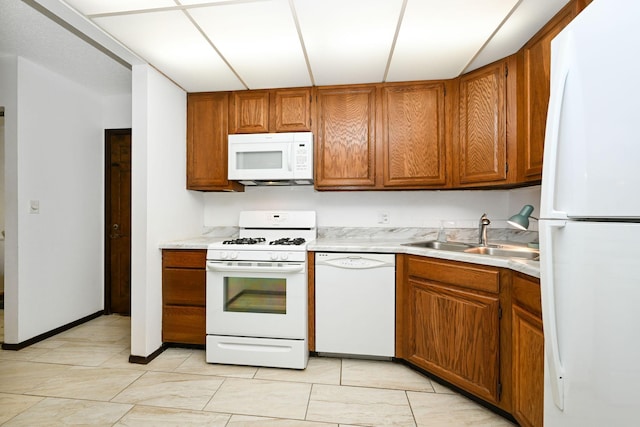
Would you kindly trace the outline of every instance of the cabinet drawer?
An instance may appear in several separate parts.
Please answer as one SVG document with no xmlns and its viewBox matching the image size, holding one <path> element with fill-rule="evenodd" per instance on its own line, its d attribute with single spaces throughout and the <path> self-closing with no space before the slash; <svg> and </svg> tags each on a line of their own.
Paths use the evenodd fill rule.
<svg viewBox="0 0 640 427">
<path fill-rule="evenodd" d="M 413 257 L 409 257 L 408 270 L 408 275 L 437 282 L 455 285 L 470 289 L 494 293 L 498 293 L 500 289 L 500 271 L 497 269 L 476 265 L 466 264 L 461 264 L 454 261 L 450 261 Z"/>
<path fill-rule="evenodd" d="M 541 306 L 541 295 L 539 279 L 523 275 L 514 272 L 512 280 L 512 294 L 513 302 L 539 317 L 542 317 Z"/>
<path fill-rule="evenodd" d="M 206 265 L 206 250 L 202 249 L 203 250 L 163 250 L 163 268 L 171 267 L 188 268 L 196 268 L 205 269 Z"/>
<path fill-rule="evenodd" d="M 205 344 L 206 334 L 206 322 L 205 307 L 168 306 L 163 306 L 163 321 L 162 338 L 163 342 L 170 342 L 192 344 Z"/>
<path fill-rule="evenodd" d="M 171 268 L 166 268 L 163 273 L 163 304 L 185 305 L 204 306 L 206 293 L 206 270 Z"/>
</svg>

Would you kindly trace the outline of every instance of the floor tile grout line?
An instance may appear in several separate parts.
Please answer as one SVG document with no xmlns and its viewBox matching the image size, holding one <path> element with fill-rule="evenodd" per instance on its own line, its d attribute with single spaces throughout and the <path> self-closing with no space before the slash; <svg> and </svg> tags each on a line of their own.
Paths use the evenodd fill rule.
<svg viewBox="0 0 640 427">
<path fill-rule="evenodd" d="M 414 410 L 410 400 L 409 397 L 408 391 L 405 391 L 405 396 L 407 400 L 408 405 L 411 412 L 412 418 L 413 416 L 414 424 L 415 426 L 419 427 L 418 424 L 417 420 L 415 416 Z"/>
<path fill-rule="evenodd" d="M 206 412 L 210 412 L 205 410 L 205 408 L 211 404 L 216 395 L 224 385 L 228 378 L 225 377 L 221 379 L 223 380 L 202 408 L 201 411 Z M 230 419 L 231 417 L 234 414 L 231 414 Z M 211 412 L 216 412 L 214 411 L 210 411 Z"/>
<path fill-rule="evenodd" d="M 311 397 L 313 393 L 314 388 L 316 384 L 315 383 L 311 383 L 311 385 L 308 397 L 304 416 L 304 420 L 306 421 L 308 416 L 309 408 L 311 400 Z"/>
<path fill-rule="evenodd" d="M 109 402 L 114 403 L 122 403 L 120 402 L 113 402 L 113 399 L 115 399 L 133 384 L 139 380 L 148 373 L 148 371 L 144 371 L 127 385 L 124 387 L 118 392 L 110 399 L 109 398 Z"/>
</svg>

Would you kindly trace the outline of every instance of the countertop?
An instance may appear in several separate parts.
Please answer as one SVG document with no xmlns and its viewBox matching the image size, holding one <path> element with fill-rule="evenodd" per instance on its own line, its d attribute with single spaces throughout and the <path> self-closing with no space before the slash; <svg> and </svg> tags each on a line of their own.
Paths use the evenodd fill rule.
<svg viewBox="0 0 640 427">
<path fill-rule="evenodd" d="M 359 252 L 408 254 L 492 266 L 506 268 L 539 278 L 539 261 L 534 261 L 516 258 L 509 258 L 450 251 L 415 247 L 402 245 L 412 241 L 405 239 L 401 240 L 367 239 L 318 239 L 308 243 L 307 250 L 318 252 L 324 251 L 335 252 Z"/>
<path fill-rule="evenodd" d="M 536 278 L 540 277 L 539 269 L 540 269 L 539 261 L 534 261 L 523 259 L 473 254 L 408 246 L 402 244 L 427 239 L 359 238 L 350 237 L 348 238 L 319 238 L 308 243 L 307 250 L 317 252 L 325 251 L 332 252 L 390 253 L 415 255 L 499 267 L 508 268 Z M 159 245 L 160 249 L 206 249 L 209 244 L 228 239 L 227 237 L 201 235 L 197 237 L 165 242 Z"/>
</svg>

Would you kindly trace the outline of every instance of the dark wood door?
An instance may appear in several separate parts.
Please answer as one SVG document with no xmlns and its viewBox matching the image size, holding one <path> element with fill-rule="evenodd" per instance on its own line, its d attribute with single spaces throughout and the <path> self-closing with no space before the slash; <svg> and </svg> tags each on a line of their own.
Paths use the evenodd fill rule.
<svg viewBox="0 0 640 427">
<path fill-rule="evenodd" d="M 130 296 L 131 284 L 131 130 L 127 129 L 105 130 L 106 151 L 105 232 L 105 313 L 130 314 L 131 300 Z"/>
</svg>

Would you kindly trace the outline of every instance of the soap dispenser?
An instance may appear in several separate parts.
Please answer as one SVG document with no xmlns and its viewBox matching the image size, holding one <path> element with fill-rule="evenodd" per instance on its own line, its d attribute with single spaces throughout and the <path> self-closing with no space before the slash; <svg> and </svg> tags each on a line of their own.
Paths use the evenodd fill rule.
<svg viewBox="0 0 640 427">
<path fill-rule="evenodd" d="M 443 223 L 441 221 L 440 226 L 440 228 L 439 228 L 437 240 L 440 242 L 447 242 L 447 236 L 444 227 Z"/>
</svg>

